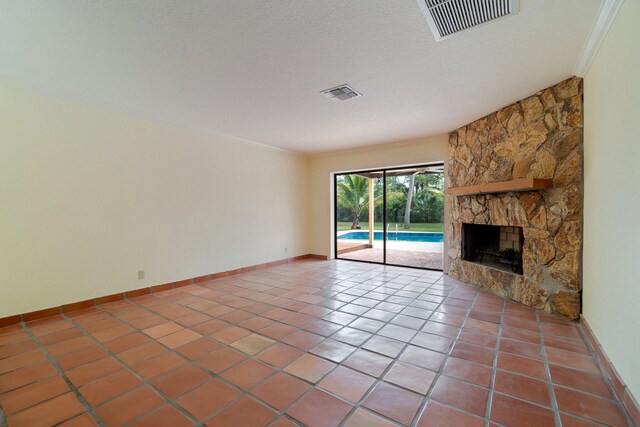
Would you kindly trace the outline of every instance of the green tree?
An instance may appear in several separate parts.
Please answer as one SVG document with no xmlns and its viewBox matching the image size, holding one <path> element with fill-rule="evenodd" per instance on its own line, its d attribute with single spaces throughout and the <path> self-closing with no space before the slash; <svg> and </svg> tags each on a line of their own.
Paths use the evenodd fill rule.
<svg viewBox="0 0 640 427">
<path fill-rule="evenodd" d="M 406 198 L 406 202 L 403 229 L 410 229 L 410 218 L 412 201 L 414 192 L 416 172 L 409 177 L 408 189 Z"/>
<path fill-rule="evenodd" d="M 359 227 L 360 217 L 364 208 L 368 206 L 369 197 L 368 178 L 357 175 L 345 175 L 337 182 L 337 199 L 339 204 L 350 210 L 353 218 L 352 228 Z"/>
<path fill-rule="evenodd" d="M 405 203 L 406 199 L 406 194 L 401 191 L 395 191 L 391 192 L 387 192 L 386 198 L 387 220 L 388 223 L 395 222 L 399 221 L 404 214 Z"/>
<path fill-rule="evenodd" d="M 386 218 L 389 223 L 398 221 L 404 215 L 404 211 L 406 200 L 407 186 L 396 176 L 389 176 L 386 181 Z M 380 206 L 382 206 L 382 200 L 380 200 Z"/>
<path fill-rule="evenodd" d="M 444 205 L 443 194 L 441 190 L 427 187 L 427 188 L 418 191 L 414 199 L 413 209 L 414 217 L 414 222 L 423 222 L 427 223 L 440 222 L 442 221 L 442 217 Z"/>
<path fill-rule="evenodd" d="M 414 174 L 406 178 L 408 187 L 404 217 L 404 228 L 409 230 L 410 226 L 412 213 L 420 218 L 425 222 L 440 222 L 434 219 L 442 214 L 443 204 L 443 193 L 444 179 L 443 174 L 424 173 L 420 174 Z"/>
</svg>

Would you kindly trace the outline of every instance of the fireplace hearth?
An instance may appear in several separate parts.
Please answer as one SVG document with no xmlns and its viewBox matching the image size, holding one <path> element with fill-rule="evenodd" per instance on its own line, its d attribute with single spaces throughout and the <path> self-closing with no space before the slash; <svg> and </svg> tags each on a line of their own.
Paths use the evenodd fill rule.
<svg viewBox="0 0 640 427">
<path fill-rule="evenodd" d="M 466 223 L 462 225 L 462 259 L 464 260 L 500 270 L 522 275 L 522 250 L 524 241 L 522 227 L 511 227 Z"/>
</svg>

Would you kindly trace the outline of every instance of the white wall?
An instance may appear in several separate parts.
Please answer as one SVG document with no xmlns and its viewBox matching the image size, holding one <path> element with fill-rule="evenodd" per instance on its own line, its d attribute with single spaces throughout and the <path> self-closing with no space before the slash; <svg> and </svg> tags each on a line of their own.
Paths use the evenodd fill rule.
<svg viewBox="0 0 640 427">
<path fill-rule="evenodd" d="M 39 94 L 0 83 L 0 318 L 100 296 L 271 261 L 308 253 L 308 160 L 304 157 L 166 125 L 84 104 Z M 137 280 L 137 270 L 146 270 L 146 280 Z"/>
<path fill-rule="evenodd" d="M 607 354 L 635 397 L 640 397 L 640 227 L 640 110 L 640 56 L 637 51 L 640 40 L 640 1 L 626 1 L 585 77 L 584 85 L 585 115 L 585 181 L 583 314 Z"/>
<path fill-rule="evenodd" d="M 310 160 L 309 176 L 310 212 L 310 253 L 333 257 L 333 178 L 332 173 L 377 168 L 420 164 L 445 161 L 447 152 L 448 134 L 434 137 L 344 151 L 332 152 L 314 156 Z"/>
</svg>

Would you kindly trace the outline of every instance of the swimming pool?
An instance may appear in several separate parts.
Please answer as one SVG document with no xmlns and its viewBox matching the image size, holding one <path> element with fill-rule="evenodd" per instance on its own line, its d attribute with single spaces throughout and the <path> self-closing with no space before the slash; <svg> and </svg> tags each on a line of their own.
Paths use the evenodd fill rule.
<svg viewBox="0 0 640 427">
<path fill-rule="evenodd" d="M 407 241 L 416 242 L 420 242 L 443 243 L 443 233 L 433 232 L 394 232 L 387 232 L 387 240 Z M 359 240 L 369 240 L 369 232 L 364 230 L 360 231 L 355 231 L 350 231 L 342 235 L 338 235 L 338 239 Z M 374 240 L 383 240 L 383 231 L 374 231 Z"/>
</svg>

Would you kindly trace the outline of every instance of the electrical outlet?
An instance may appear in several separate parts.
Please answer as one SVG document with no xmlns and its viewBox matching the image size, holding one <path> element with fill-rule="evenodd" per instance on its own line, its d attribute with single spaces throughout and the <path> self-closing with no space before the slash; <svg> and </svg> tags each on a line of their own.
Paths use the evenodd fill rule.
<svg viewBox="0 0 640 427">
<path fill-rule="evenodd" d="M 287 254 L 288 253 L 288 249 L 286 246 L 284 249 L 284 253 Z"/>
<path fill-rule="evenodd" d="M 141 280 L 145 278 L 145 272 L 144 270 L 140 270 L 139 272 L 138 270 L 138 280 Z"/>
</svg>

